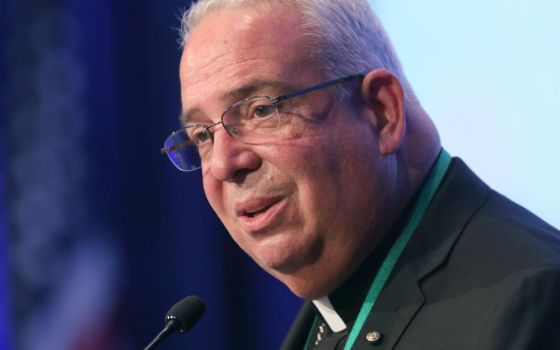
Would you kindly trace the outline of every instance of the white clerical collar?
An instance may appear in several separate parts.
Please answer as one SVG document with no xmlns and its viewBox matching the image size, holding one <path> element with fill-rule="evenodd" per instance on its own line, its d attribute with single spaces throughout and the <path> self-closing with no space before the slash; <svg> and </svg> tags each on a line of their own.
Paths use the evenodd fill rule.
<svg viewBox="0 0 560 350">
<path fill-rule="evenodd" d="M 317 308 L 321 315 L 328 325 L 332 332 L 337 333 L 347 329 L 346 324 L 338 314 L 334 308 L 328 297 L 323 297 L 323 298 L 312 301 L 316 308 Z"/>
</svg>

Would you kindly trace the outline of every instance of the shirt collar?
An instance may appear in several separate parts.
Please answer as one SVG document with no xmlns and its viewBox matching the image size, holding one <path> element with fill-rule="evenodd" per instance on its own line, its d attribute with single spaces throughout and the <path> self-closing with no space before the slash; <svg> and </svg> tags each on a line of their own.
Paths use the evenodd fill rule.
<svg viewBox="0 0 560 350">
<path fill-rule="evenodd" d="M 312 301 L 315 306 L 333 333 L 337 333 L 347 329 L 347 325 L 334 308 L 328 297 L 323 297 L 323 298 Z"/>
</svg>

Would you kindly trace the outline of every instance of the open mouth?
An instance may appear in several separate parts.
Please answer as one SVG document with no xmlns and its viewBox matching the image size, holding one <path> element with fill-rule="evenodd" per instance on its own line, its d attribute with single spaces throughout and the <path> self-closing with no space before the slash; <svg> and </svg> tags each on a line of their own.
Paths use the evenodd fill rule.
<svg viewBox="0 0 560 350">
<path fill-rule="evenodd" d="M 268 205 L 259 209 L 251 211 L 247 211 L 243 214 L 246 216 L 250 218 L 253 218 L 267 211 L 272 205 Z"/>
<path fill-rule="evenodd" d="M 244 209 L 239 208 L 237 213 L 241 227 L 247 232 L 254 233 L 262 233 L 267 230 L 271 229 L 274 225 L 278 224 L 280 218 L 288 203 L 280 198 L 267 198 L 253 201 L 250 205 L 248 202 Z"/>
</svg>

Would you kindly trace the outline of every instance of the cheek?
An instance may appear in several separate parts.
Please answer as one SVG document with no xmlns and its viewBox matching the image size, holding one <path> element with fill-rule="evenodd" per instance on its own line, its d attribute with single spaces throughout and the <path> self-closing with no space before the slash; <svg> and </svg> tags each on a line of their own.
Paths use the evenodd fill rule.
<svg viewBox="0 0 560 350">
<path fill-rule="evenodd" d="M 316 231 L 318 226 L 327 226 L 337 209 L 337 204 L 342 186 L 342 178 L 338 150 L 334 149 L 330 149 L 323 139 L 314 139 L 313 146 L 298 147 L 294 150 L 298 157 L 291 157 L 289 162 L 286 163 L 285 169 L 292 177 L 293 181 L 297 187 L 297 197 L 299 210 L 304 219 L 305 225 L 304 231 Z"/>
<path fill-rule="evenodd" d="M 356 212 L 370 212 L 374 200 L 380 195 L 379 190 L 374 184 L 378 183 L 379 170 L 376 164 L 375 152 L 372 139 L 365 133 L 359 131 L 351 135 L 334 135 L 317 143 L 315 147 L 304 151 L 301 158 L 302 164 L 298 164 L 295 170 L 299 176 L 300 202 L 305 212 L 306 217 L 317 220 L 319 225 L 326 230 L 334 229 L 341 230 L 346 226 L 350 227 L 360 223 L 354 223 Z"/>
<path fill-rule="evenodd" d="M 218 216 L 222 221 L 224 218 L 225 210 L 223 198 L 222 193 L 223 191 L 223 187 L 219 181 L 217 181 L 210 176 L 204 173 L 203 180 L 203 187 L 205 195 L 209 203 Z"/>
<path fill-rule="evenodd" d="M 227 200 L 224 187 L 222 183 L 210 177 L 205 177 L 203 180 L 204 191 L 207 199 L 210 205 L 235 242 L 244 250 L 246 250 L 246 244 L 243 240 L 243 236 L 240 232 L 236 220 L 233 215 L 231 209 L 228 211 L 226 204 Z"/>
</svg>

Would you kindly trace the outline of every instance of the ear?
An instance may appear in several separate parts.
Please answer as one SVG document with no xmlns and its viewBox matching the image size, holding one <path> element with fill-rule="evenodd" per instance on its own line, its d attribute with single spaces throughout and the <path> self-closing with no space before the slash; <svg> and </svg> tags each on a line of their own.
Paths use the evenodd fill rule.
<svg viewBox="0 0 560 350">
<path fill-rule="evenodd" d="M 384 69 L 375 69 L 367 74 L 364 78 L 361 91 L 362 97 L 365 102 L 367 109 L 372 113 L 368 113 L 371 127 L 376 130 L 379 136 L 379 151 L 381 155 L 387 155 L 395 152 L 399 147 L 404 137 L 406 128 L 406 121 L 404 107 L 404 94 L 402 86 L 397 78 L 391 73 Z"/>
</svg>

